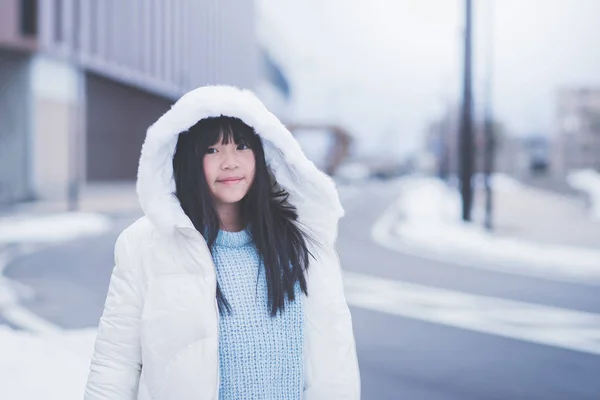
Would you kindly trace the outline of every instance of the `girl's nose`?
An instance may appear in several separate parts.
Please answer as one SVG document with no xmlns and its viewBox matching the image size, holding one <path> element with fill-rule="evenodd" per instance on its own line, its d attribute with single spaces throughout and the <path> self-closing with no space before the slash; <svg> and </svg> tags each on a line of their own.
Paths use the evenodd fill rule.
<svg viewBox="0 0 600 400">
<path fill-rule="evenodd" d="M 222 164 L 222 168 L 225 169 L 234 169 L 238 167 L 238 164 L 237 157 L 235 153 L 236 152 L 226 151 L 225 150 Z"/>
</svg>

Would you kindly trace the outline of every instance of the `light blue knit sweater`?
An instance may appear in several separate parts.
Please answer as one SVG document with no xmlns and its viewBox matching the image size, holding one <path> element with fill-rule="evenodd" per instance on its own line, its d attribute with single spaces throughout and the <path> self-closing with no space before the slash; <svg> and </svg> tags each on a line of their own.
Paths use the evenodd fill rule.
<svg viewBox="0 0 600 400">
<path fill-rule="evenodd" d="M 232 314 L 225 313 L 219 319 L 219 348 L 221 381 L 219 400 L 300 400 L 303 386 L 303 311 L 302 294 L 297 284 L 295 302 L 286 302 L 284 313 L 274 318 L 270 317 L 266 281 L 264 269 L 248 231 L 234 232 L 220 231 L 213 249 L 213 259 L 215 263 L 218 281 L 222 291 L 232 309 Z"/>
</svg>

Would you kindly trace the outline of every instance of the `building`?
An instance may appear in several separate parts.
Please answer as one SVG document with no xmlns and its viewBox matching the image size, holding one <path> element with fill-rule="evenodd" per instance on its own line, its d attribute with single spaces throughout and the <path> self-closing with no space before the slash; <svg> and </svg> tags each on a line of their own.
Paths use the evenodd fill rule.
<svg viewBox="0 0 600 400">
<path fill-rule="evenodd" d="M 592 168 L 600 172 L 600 88 L 565 88 L 558 91 L 557 97 L 555 142 L 552 156 L 557 174 L 564 174 L 571 170 Z"/>
<path fill-rule="evenodd" d="M 460 170 L 460 107 L 449 107 L 443 115 L 429 124 L 424 136 L 424 150 L 435 158 L 434 172 L 443 177 L 458 175 Z M 529 167 L 529 153 L 527 140 L 513 136 L 506 132 L 501 123 L 495 121 L 493 125 L 495 142 L 494 149 L 494 162 L 493 171 L 503 173 L 516 175 L 526 172 Z M 480 119 L 474 119 L 473 124 L 474 150 L 474 173 L 480 173 L 484 171 L 486 137 L 484 127 L 484 122 Z"/>
<path fill-rule="evenodd" d="M 133 0 L 123 1 L 89 0 L 0 0 L 0 205 L 38 198 L 57 200 L 76 195 L 79 187 L 87 182 L 130 180 L 135 178 L 140 148 L 148 126 L 170 107 L 174 100 L 187 90 L 206 84 L 229 84 L 255 89 L 261 80 L 261 54 L 255 28 L 255 6 L 252 0 L 225 2 L 214 0 Z"/>
</svg>

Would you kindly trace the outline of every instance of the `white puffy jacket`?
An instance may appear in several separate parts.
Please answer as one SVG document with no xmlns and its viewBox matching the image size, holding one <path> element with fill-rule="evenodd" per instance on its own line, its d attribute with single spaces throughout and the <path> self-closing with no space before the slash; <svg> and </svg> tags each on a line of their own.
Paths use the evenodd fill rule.
<svg viewBox="0 0 600 400">
<path fill-rule="evenodd" d="M 305 299 L 304 351 L 305 379 L 303 400 L 355 400 L 360 398 L 360 379 L 350 312 L 344 296 L 341 270 L 334 246 L 337 234 L 337 223 L 343 212 L 334 183 L 305 157 L 298 143 L 280 122 L 251 92 L 227 86 L 210 86 L 196 89 L 186 94 L 148 130 L 139 165 L 137 189 L 144 216 L 125 230 L 118 238 L 115 248 L 115 266 L 99 328 L 85 394 L 85 400 L 132 400 L 137 398 L 140 376 L 144 379 L 150 399 L 159 400 L 217 400 L 219 387 L 218 324 L 219 316 L 215 297 L 216 277 L 211 255 L 203 238 L 195 229 L 175 198 L 172 161 L 178 135 L 203 118 L 224 115 L 240 118 L 261 136 L 268 166 L 278 183 L 290 193 L 290 202 L 297 207 L 300 222 L 306 226 L 321 245 L 312 249 L 316 256 L 307 273 L 308 295 Z"/>
</svg>

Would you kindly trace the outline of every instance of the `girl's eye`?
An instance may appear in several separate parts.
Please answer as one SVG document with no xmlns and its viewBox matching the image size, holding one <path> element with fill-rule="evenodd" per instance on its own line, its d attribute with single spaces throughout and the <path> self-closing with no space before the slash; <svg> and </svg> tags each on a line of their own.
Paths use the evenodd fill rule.
<svg viewBox="0 0 600 400">
<path fill-rule="evenodd" d="M 218 151 L 214 148 L 211 147 L 206 150 L 206 154 L 214 154 Z"/>
<path fill-rule="evenodd" d="M 239 144 L 237 147 L 238 150 L 245 150 L 249 149 L 249 146 L 245 144 Z"/>
</svg>

